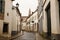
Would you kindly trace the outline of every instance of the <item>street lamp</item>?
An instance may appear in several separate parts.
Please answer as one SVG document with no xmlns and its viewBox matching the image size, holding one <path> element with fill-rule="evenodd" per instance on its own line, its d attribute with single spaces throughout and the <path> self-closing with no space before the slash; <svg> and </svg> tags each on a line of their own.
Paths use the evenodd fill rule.
<svg viewBox="0 0 60 40">
<path fill-rule="evenodd" d="M 16 0 L 12 0 L 10 1 L 14 1 Z"/>
<path fill-rule="evenodd" d="M 17 34 L 18 32 L 18 19 L 17 21 Z M 19 6 L 18 2 L 16 5 L 16 8 L 20 7 Z"/>
<path fill-rule="evenodd" d="M 19 7 L 19 4 L 17 2 L 16 7 Z"/>
<path fill-rule="evenodd" d="M 34 23 L 34 21 L 31 21 L 31 27 Z"/>
<path fill-rule="evenodd" d="M 32 22 L 33 25 L 34 23 L 34 21 L 30 21 Z"/>
</svg>

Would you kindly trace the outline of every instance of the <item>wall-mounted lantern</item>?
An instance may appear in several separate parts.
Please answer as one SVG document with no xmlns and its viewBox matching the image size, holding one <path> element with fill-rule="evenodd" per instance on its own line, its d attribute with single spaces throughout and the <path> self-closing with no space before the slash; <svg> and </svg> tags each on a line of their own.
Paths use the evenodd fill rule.
<svg viewBox="0 0 60 40">
<path fill-rule="evenodd" d="M 16 0 L 12 0 L 10 1 L 14 1 Z"/>
<path fill-rule="evenodd" d="M 16 7 L 19 7 L 19 4 L 17 2 Z"/>
<path fill-rule="evenodd" d="M 31 22 L 34 23 L 34 21 Z"/>
</svg>

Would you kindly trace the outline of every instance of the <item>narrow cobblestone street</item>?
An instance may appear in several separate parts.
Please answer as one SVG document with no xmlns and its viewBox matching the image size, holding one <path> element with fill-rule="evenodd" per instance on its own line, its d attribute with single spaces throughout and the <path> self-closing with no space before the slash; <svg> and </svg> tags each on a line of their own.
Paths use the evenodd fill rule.
<svg viewBox="0 0 60 40">
<path fill-rule="evenodd" d="M 22 36 L 18 37 L 14 39 L 11 40 L 43 40 L 43 38 L 37 33 L 32 32 L 28 32 L 24 31 Z"/>
<path fill-rule="evenodd" d="M 18 36 L 14 38 L 10 38 L 12 39 L 4 37 L 0 37 L 0 40 L 48 40 L 50 39 L 45 39 L 36 32 L 37 33 L 33 32 L 22 31 L 23 34 Z"/>
<path fill-rule="evenodd" d="M 24 31 L 24 34 L 21 36 L 17 38 L 11 40 L 36 40 L 36 37 L 35 33 L 27 32 Z"/>
<path fill-rule="evenodd" d="M 24 31 L 24 34 L 25 35 L 21 36 L 20 40 L 35 40 L 36 38 L 35 37 L 35 33 L 27 32 Z"/>
</svg>

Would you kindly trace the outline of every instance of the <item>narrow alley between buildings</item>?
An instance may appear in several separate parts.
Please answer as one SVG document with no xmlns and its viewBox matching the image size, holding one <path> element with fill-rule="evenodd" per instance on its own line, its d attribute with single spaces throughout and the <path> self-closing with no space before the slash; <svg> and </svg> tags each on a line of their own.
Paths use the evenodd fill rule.
<svg viewBox="0 0 60 40">
<path fill-rule="evenodd" d="M 60 40 L 60 0 L 0 0 L 0 40 Z"/>
</svg>

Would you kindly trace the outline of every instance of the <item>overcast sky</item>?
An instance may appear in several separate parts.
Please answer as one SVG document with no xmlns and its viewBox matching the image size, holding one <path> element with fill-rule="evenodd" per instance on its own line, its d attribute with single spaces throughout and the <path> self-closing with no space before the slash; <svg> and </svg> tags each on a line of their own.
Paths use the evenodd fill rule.
<svg viewBox="0 0 60 40">
<path fill-rule="evenodd" d="M 22 16 L 27 16 L 29 11 L 29 7 L 31 10 L 32 11 L 33 11 L 37 8 L 38 2 L 37 0 L 15 0 L 13 3 L 14 6 L 17 6 L 15 5 L 18 1 L 19 5 L 19 9 L 22 14 Z"/>
</svg>

